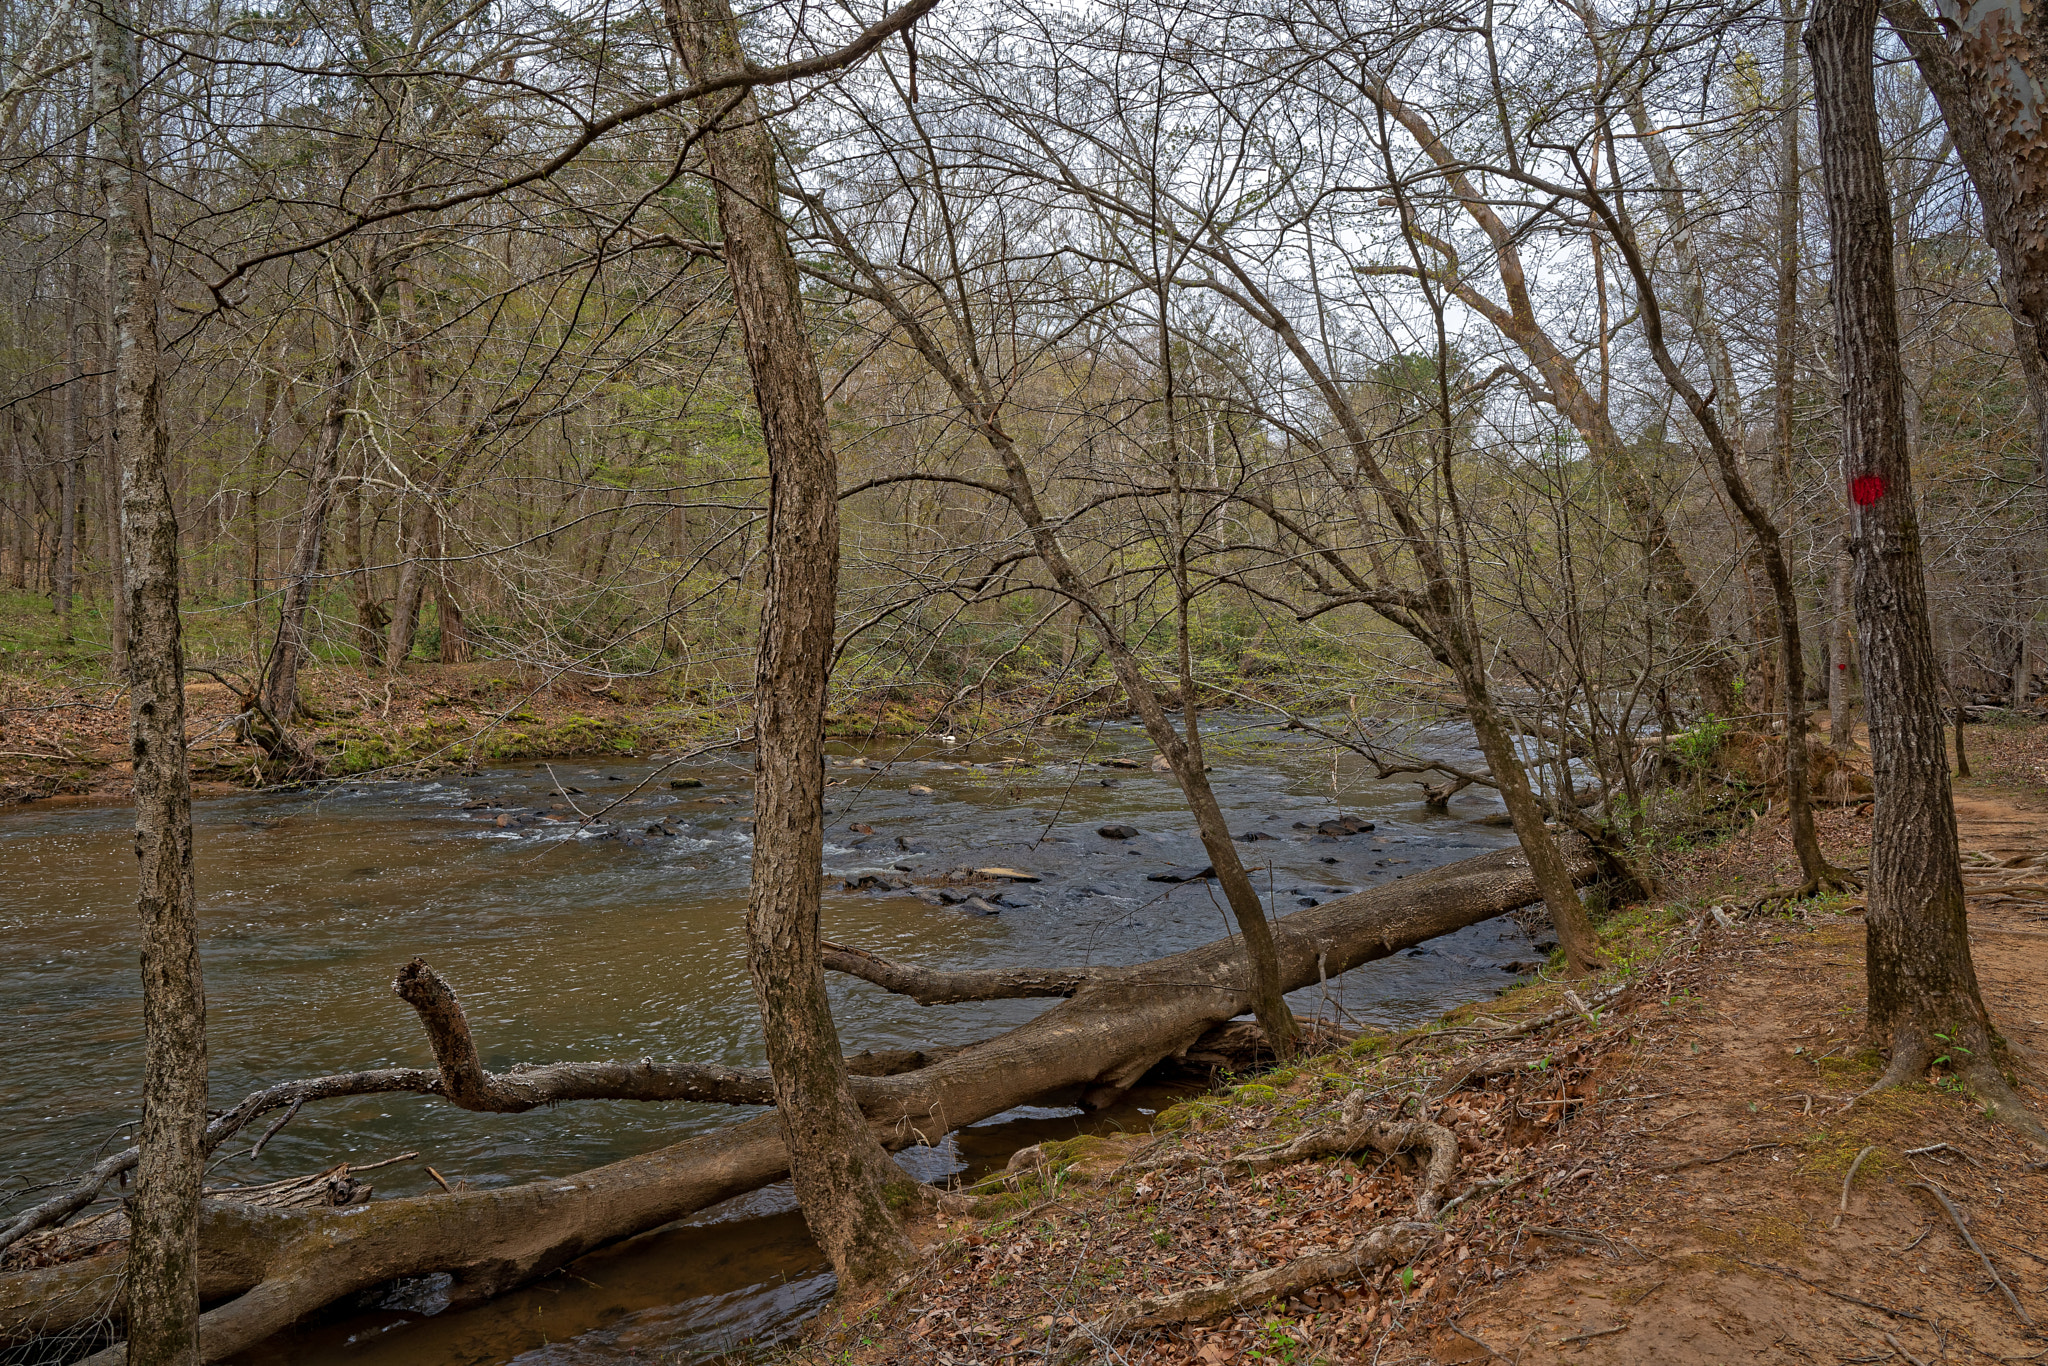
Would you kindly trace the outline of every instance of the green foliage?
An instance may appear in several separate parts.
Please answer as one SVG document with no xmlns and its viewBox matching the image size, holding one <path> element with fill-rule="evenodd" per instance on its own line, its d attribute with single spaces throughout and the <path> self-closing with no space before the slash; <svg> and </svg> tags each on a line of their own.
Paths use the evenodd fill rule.
<svg viewBox="0 0 2048 1366">
<path fill-rule="evenodd" d="M 1733 728 L 1730 722 L 1708 713 L 1692 726 L 1673 738 L 1670 745 L 1671 752 L 1689 768 L 1697 771 L 1704 768 L 1718 752 L 1722 742 Z"/>
</svg>

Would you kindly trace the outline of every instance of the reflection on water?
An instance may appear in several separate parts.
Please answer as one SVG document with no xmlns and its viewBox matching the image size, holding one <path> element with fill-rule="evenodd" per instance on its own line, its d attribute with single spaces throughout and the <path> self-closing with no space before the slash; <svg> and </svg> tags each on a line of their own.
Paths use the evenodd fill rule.
<svg viewBox="0 0 2048 1366">
<path fill-rule="evenodd" d="M 747 871 L 749 775 L 731 759 L 672 768 L 643 759 L 503 769 L 423 783 L 368 783 L 310 793 L 223 798 L 198 807 L 198 850 L 215 1104 L 284 1078 L 379 1066 L 432 1065 L 423 1035 L 389 985 L 398 966 L 419 954 L 459 989 L 486 1063 L 649 1056 L 757 1067 L 763 1063 L 740 937 Z M 1037 731 L 1035 745 L 837 750 L 829 801 L 827 934 L 893 957 L 959 966 L 1135 962 L 1218 938 L 1226 913 L 1209 885 L 1150 882 L 1149 875 L 1204 859 L 1170 776 L 1101 763 L 1152 756 L 1137 729 L 1110 725 L 1076 737 Z M 132 1120 L 141 1061 L 127 813 L 117 808 L 45 805 L 0 817 L 0 913 L 6 1170 L 26 1183 L 56 1178 Z M 660 1231 L 483 1309 L 436 1316 L 380 1310 L 324 1332 L 317 1359 L 357 1362 L 617 1361 L 759 1334 L 827 1293 L 798 1219 L 786 1212 Z M 1242 846 L 1276 912 L 1504 844 L 1508 832 L 1474 823 L 1498 805 L 1469 793 L 1450 817 L 1423 812 L 1411 783 L 1378 783 L 1342 758 L 1301 738 L 1212 718 L 1213 782 L 1235 830 L 1277 836 Z M 213 1176 L 222 1185 L 419 1150 L 422 1160 L 375 1173 L 380 1196 L 433 1189 L 422 1165 L 482 1187 L 586 1168 L 671 1142 L 733 1117 L 727 1107 L 590 1103 L 512 1116 L 475 1114 L 403 1095 L 310 1106 L 251 1163 L 238 1151 Z M 1499 920 L 1297 995 L 1296 1010 L 1382 1024 L 1416 1020 L 1500 987 L 1502 965 L 1534 956 L 1519 929 Z M 841 1032 L 851 1049 L 971 1042 L 1031 1018 L 1050 1003 L 1017 1001 L 924 1008 L 849 979 L 832 985 Z M 1006 888 L 995 916 L 927 904 L 909 893 L 835 890 L 863 874 L 929 877 L 989 864 L 1027 869 L 1045 880 Z M 1069 1117 L 967 1131 L 939 1166 L 995 1162 L 1020 1143 L 1076 1131 Z M 1376 821 L 1376 831 L 1334 840 L 1302 829 L 1341 812 Z M 1095 833 L 1111 820 L 1141 832 L 1122 841 Z M 608 823 L 578 830 L 577 814 L 602 810 Z"/>
</svg>

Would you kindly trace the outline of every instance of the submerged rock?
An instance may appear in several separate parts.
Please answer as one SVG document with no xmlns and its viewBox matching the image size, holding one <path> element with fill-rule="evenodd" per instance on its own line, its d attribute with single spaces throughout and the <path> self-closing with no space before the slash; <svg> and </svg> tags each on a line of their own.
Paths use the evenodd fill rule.
<svg viewBox="0 0 2048 1366">
<path fill-rule="evenodd" d="M 1171 883 L 1184 883 L 1204 879 L 1214 875 L 1213 866 L 1205 865 L 1199 868 L 1173 868 L 1149 875 L 1147 881 Z"/>
</svg>

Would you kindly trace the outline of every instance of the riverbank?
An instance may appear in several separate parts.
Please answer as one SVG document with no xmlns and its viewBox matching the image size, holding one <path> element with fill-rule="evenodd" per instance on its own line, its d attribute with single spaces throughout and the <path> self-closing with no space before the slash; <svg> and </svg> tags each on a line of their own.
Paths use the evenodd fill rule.
<svg viewBox="0 0 2048 1366">
<path fill-rule="evenodd" d="M 682 688 L 672 680 L 591 680 L 494 660 L 455 665 L 409 663 L 401 674 L 328 663 L 302 672 L 300 730 L 313 746 L 323 778 L 420 778 L 442 771 L 528 760 L 625 758 L 708 745 L 746 733 L 751 718 L 751 679 L 713 680 Z M 0 673 L 0 808 L 55 798 L 122 799 L 131 791 L 125 688 L 69 674 L 33 669 Z M 962 699 L 938 685 L 887 684 L 844 690 L 827 713 L 827 738 L 857 745 L 956 733 L 963 743 L 1027 739 L 1033 730 L 1127 715 L 1121 692 L 1110 684 L 1051 680 L 1042 684 Z M 216 795 L 263 786 L 259 749 L 236 733 L 246 677 L 196 677 L 185 689 L 195 794 Z M 1249 694 L 1236 690 L 1203 695 L 1205 705 L 1258 705 Z M 1329 701 L 1268 688 L 1270 699 L 1311 710 Z"/>
<path fill-rule="evenodd" d="M 751 699 L 742 687 L 721 683 L 677 692 L 669 685 L 556 677 L 494 661 L 458 665 L 411 664 L 399 675 L 328 664 L 302 674 L 302 694 L 308 710 L 299 720 L 326 777 L 424 777 L 443 770 L 527 760 L 624 758 L 709 744 L 745 731 Z M 0 808 L 59 796 L 119 800 L 130 790 L 125 689 L 35 674 L 0 674 L 0 709 L 6 743 L 0 747 Z M 862 742 L 919 736 L 948 726 L 981 736 L 1086 714 L 1097 690 L 1026 694 L 955 704 L 943 690 L 891 686 L 842 698 L 827 721 L 830 738 Z M 187 686 L 188 731 L 196 793 L 212 796 L 261 785 L 260 752 L 235 734 L 244 679 L 199 678 Z"/>
<path fill-rule="evenodd" d="M 1179 1363 L 1429 1362 L 1934 1360 L 1958 1348 L 2004 1360 L 2036 1359 L 2041 1345 L 2020 1315 L 2048 1325 L 2048 1173 L 2026 1165 L 2040 1158 L 1942 1079 L 1848 1105 L 1878 1074 L 1878 1056 L 1861 1045 L 1862 930 L 1857 899 L 1836 897 L 1763 919 L 1713 913 L 1785 881 L 1796 866 L 1781 829 L 1763 824 L 1709 846 L 1664 856 L 1664 898 L 1610 919 L 1601 935 L 1612 970 L 1571 1002 L 1562 983 L 1538 983 L 1401 1037 L 1374 1037 L 1165 1112 L 1144 1132 L 1044 1147 L 1002 1186 L 979 1187 L 976 1214 L 927 1228 L 932 1258 L 885 1302 L 836 1308 L 787 1359 L 792 1363 L 993 1363 L 1015 1359 Z M 2048 751 L 2041 728 L 1987 728 L 1956 798 L 1972 880 L 1972 941 L 1987 1000 L 2012 1045 L 2023 1096 L 2048 1107 L 2048 910 L 2038 892 L 1996 890 L 2016 859 L 2048 861 Z M 1224 1316 L 1107 1345 L 1088 1336 L 1110 1310 L 1341 1249 L 1372 1227 L 1412 1217 L 1420 1168 L 1413 1157 L 1301 1162 L 1254 1175 L 1241 1156 L 1334 1123 L 1345 1098 L 1360 1093 L 1375 1114 L 1423 1113 L 1456 1132 L 1461 1165 L 1431 1251 Z M 1822 816 L 1823 838 L 1836 862 L 1865 863 L 1868 820 L 1841 810 Z M 2008 1300 L 1925 1186 L 1948 1196 L 2014 1297 Z"/>
</svg>

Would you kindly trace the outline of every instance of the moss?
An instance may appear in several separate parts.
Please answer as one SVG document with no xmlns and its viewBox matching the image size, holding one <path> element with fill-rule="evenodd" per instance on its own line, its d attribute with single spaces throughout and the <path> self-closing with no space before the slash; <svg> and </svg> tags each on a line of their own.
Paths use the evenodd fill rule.
<svg viewBox="0 0 2048 1366">
<path fill-rule="evenodd" d="M 1231 1094 L 1232 1101 L 1247 1104 L 1267 1104 L 1277 1099 L 1278 1093 L 1275 1087 L 1261 1083 L 1247 1083 L 1236 1088 Z"/>
</svg>

